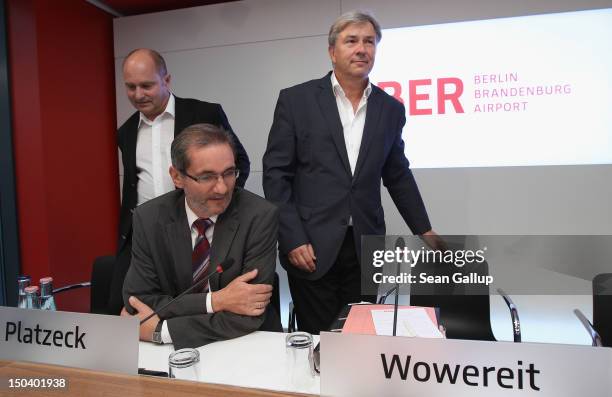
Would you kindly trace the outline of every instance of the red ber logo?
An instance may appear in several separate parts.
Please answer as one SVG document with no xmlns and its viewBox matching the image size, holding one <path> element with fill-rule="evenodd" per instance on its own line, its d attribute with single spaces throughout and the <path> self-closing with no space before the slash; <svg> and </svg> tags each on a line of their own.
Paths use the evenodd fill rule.
<svg viewBox="0 0 612 397">
<path fill-rule="evenodd" d="M 453 77 L 438 78 L 436 81 L 437 114 L 445 114 L 447 109 L 446 104 L 448 100 L 454 108 L 455 113 L 464 113 L 463 107 L 460 101 L 460 97 L 463 92 L 463 83 L 461 79 Z M 417 80 L 409 80 L 408 85 L 408 95 L 409 103 L 408 107 L 409 115 L 432 115 L 433 109 L 427 107 L 422 102 L 430 100 L 430 88 L 432 84 L 432 79 L 419 79 Z M 386 81 L 376 84 L 382 89 L 403 103 L 406 103 L 402 97 L 402 85 L 396 81 Z"/>
</svg>

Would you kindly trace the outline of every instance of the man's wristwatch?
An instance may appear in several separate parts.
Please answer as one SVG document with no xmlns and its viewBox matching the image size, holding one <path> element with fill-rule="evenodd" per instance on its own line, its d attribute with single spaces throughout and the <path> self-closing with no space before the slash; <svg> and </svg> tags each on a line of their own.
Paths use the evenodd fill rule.
<svg viewBox="0 0 612 397">
<path fill-rule="evenodd" d="M 152 335 L 152 342 L 159 344 L 163 344 L 162 338 L 161 337 L 161 333 L 163 322 L 163 320 L 160 320 L 157 325 Z"/>
</svg>

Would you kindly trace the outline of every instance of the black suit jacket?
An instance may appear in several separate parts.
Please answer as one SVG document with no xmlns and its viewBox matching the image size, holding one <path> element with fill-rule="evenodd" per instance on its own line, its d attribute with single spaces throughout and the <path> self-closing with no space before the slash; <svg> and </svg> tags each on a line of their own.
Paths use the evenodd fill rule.
<svg viewBox="0 0 612 397">
<path fill-rule="evenodd" d="M 123 290 L 124 303 L 129 312 L 133 312 L 128 302 L 128 297 L 134 295 L 155 310 L 159 308 L 193 284 L 191 258 L 192 250 L 190 229 L 185 209 L 185 197 L 182 190 L 175 190 L 151 200 L 136 208 L 134 218 L 132 261 L 125 279 Z M 234 264 L 220 275 L 216 273 L 209 278 L 211 291 L 216 291 L 226 286 L 237 276 L 257 268 L 259 273 L 251 283 L 264 283 L 272 285 L 275 273 L 278 227 L 278 211 L 276 207 L 262 198 L 241 188 L 236 188 L 229 206 L 218 218 L 214 228 L 211 250 L 211 264 L 216 266 L 229 258 L 234 259 Z M 158 314 L 160 318 L 168 321 L 168 328 L 176 349 L 201 346 L 214 341 L 238 337 L 259 329 L 265 319 L 265 315 L 254 317 L 225 312 L 206 314 L 206 293 L 191 293 Z"/>
<path fill-rule="evenodd" d="M 431 229 L 427 213 L 404 151 L 404 143 L 401 135 L 405 120 L 405 106 L 374 85 L 368 99 L 365 125 L 354 176 L 351 172 L 340 119 L 329 73 L 321 79 L 314 80 L 280 91 L 263 163 L 263 185 L 266 198 L 280 207 L 279 247 L 281 264 L 291 275 L 306 279 L 319 279 L 330 269 L 336 258 L 347 230 L 350 215 L 359 256 L 361 235 L 384 235 L 386 230 L 380 192 L 382 179 L 404 220 L 415 234 L 421 234 Z M 307 243 L 312 243 L 317 257 L 316 271 L 312 273 L 303 272 L 290 264 L 287 255 L 292 249 Z"/>
<path fill-rule="evenodd" d="M 118 145 L 121 151 L 124 174 L 119 226 L 118 252 L 121 252 L 125 245 L 129 241 L 132 225 L 132 212 L 138 201 L 137 195 L 138 171 L 136 165 L 136 148 L 139 117 L 139 112 L 135 112 L 118 130 Z M 223 110 L 221 105 L 192 99 L 182 98 L 175 96 L 175 115 L 174 136 L 178 135 L 182 130 L 191 125 L 199 123 L 208 123 L 220 126 L 230 132 L 234 139 L 237 153 L 236 161 L 240 174 L 236 184 L 243 188 L 250 171 L 250 162 L 246 151 L 233 131 Z"/>
</svg>

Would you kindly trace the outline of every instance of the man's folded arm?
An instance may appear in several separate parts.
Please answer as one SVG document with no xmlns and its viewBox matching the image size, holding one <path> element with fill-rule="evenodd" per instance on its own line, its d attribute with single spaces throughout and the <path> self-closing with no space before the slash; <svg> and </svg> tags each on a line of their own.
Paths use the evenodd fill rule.
<svg viewBox="0 0 612 397">
<path fill-rule="evenodd" d="M 264 321 L 265 311 L 263 315 L 255 316 L 241 315 L 226 311 L 221 311 L 210 314 L 183 316 L 175 317 L 167 319 L 169 332 L 176 349 L 187 347 L 198 347 L 216 341 L 239 337 L 258 330 Z M 276 262 L 276 249 L 278 229 L 278 211 L 275 207 L 267 211 L 253 220 L 246 244 L 242 275 L 257 268 L 258 274 L 249 284 L 273 284 Z M 213 297 L 213 309 L 217 311 Z"/>
<path fill-rule="evenodd" d="M 135 211 L 133 218 L 134 227 L 132 243 L 132 260 L 123 285 L 123 297 L 126 310 L 131 314 L 135 313 L 128 300 L 130 296 L 135 296 L 153 310 L 157 310 L 174 298 L 162 293 L 158 273 L 166 270 L 156 266 L 150 255 L 150 249 L 148 241 L 145 237 L 146 230 L 139 212 Z M 177 302 L 171 305 L 160 313 L 160 318 L 206 313 L 206 293 L 198 293 L 186 295 Z"/>
</svg>

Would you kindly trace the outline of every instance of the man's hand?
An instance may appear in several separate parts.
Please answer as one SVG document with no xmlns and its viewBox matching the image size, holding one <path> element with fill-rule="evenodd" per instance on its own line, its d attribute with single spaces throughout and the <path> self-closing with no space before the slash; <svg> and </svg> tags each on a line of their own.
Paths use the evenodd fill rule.
<svg viewBox="0 0 612 397">
<path fill-rule="evenodd" d="M 289 252 L 288 257 L 292 265 L 296 267 L 301 270 L 308 272 L 313 272 L 316 270 L 316 266 L 315 262 L 316 258 L 313 248 L 311 244 L 305 244 L 296 248 Z"/>
<path fill-rule="evenodd" d="M 431 249 L 436 250 L 444 251 L 448 250 L 446 242 L 432 229 L 425 233 L 420 236 L 422 239 Z"/>
<path fill-rule="evenodd" d="M 212 292 L 211 301 L 212 306 L 215 312 L 226 311 L 238 314 L 252 316 L 258 316 L 264 313 L 266 307 L 270 301 L 273 287 L 267 284 L 248 284 L 257 276 L 258 270 L 255 269 L 251 271 L 241 275 L 233 280 L 224 288 L 216 292 Z"/>
<path fill-rule="evenodd" d="M 155 329 L 157 325 L 160 320 L 158 316 L 159 315 L 155 315 L 144 323 L 145 324 L 140 325 L 140 340 L 145 341 L 152 341 L 152 336 Z M 134 296 L 130 296 L 129 301 L 130 305 L 138 312 L 134 316 L 141 320 L 150 315 L 153 311 L 149 306 L 142 302 Z M 121 312 L 121 316 L 131 316 L 124 307 Z"/>
</svg>

